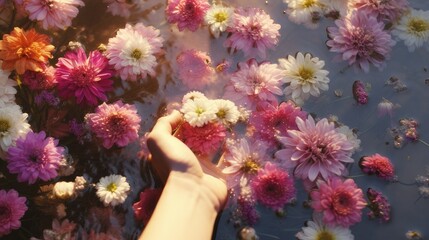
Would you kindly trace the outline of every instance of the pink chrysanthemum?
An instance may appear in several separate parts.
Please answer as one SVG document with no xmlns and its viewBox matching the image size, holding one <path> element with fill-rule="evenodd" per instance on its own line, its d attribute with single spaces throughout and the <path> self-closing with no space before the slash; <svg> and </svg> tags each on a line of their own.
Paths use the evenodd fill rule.
<svg viewBox="0 0 429 240">
<path fill-rule="evenodd" d="M 292 200 L 295 196 L 295 189 L 293 179 L 286 171 L 279 168 L 275 165 L 270 162 L 266 163 L 264 168 L 259 171 L 257 176 L 252 180 L 251 186 L 256 200 L 262 204 L 274 210 L 282 209 L 284 205 Z"/>
<path fill-rule="evenodd" d="M 339 53 L 341 54 L 337 57 L 342 60 L 347 61 L 349 65 L 354 65 L 368 73 L 370 64 L 371 64 L 380 69 L 384 68 L 385 61 L 389 56 L 391 48 L 394 44 L 390 34 L 384 31 L 384 24 L 378 21 L 376 17 L 364 11 L 355 11 L 344 19 L 335 20 L 336 27 L 328 27 L 328 35 L 330 39 L 327 41 L 327 45 L 330 49 L 330 51 Z"/>
<path fill-rule="evenodd" d="M 279 106 L 275 106 L 268 104 L 264 107 L 258 111 L 253 111 L 250 120 L 250 124 L 254 127 L 255 131 L 256 137 L 262 140 L 267 142 L 270 146 L 274 147 L 278 145 L 279 143 L 276 136 L 280 135 L 282 136 L 286 136 L 288 130 L 297 130 L 296 119 L 298 117 L 303 118 L 307 118 L 307 113 L 301 110 L 301 108 L 296 106 L 291 100 L 286 102 L 282 102 Z"/>
<path fill-rule="evenodd" d="M 178 55 L 177 59 L 178 68 L 178 72 L 180 80 L 189 88 L 196 89 L 200 89 L 206 85 L 214 81 L 214 75 L 215 71 L 211 65 L 211 58 L 206 53 L 192 49 L 184 51 Z"/>
<path fill-rule="evenodd" d="M 316 123 L 310 115 L 305 121 L 297 117 L 296 122 L 299 130 L 288 130 L 288 136 L 280 136 L 279 140 L 285 148 L 275 153 L 276 157 L 284 161 L 287 166 L 294 167 L 294 175 L 301 179 L 308 179 L 312 181 L 321 176 L 325 180 L 334 175 L 340 176 L 346 173 L 346 169 L 343 163 L 350 163 L 354 161 L 351 157 L 353 150 L 353 144 L 347 140 L 346 135 L 336 132 L 334 123 L 329 123 L 326 117 Z"/>
<path fill-rule="evenodd" d="M 361 167 L 362 171 L 370 175 L 374 174 L 379 177 L 386 180 L 390 180 L 394 178 L 394 167 L 391 162 L 388 158 L 383 156 L 376 153 L 375 155 L 362 157 L 359 163 L 360 168 Z"/>
<path fill-rule="evenodd" d="M 20 220 L 24 215 L 27 210 L 26 201 L 26 197 L 20 197 L 17 191 L 12 189 L 8 191 L 4 190 L 0 190 L 0 238 L 10 233 L 12 230 L 20 228 L 21 224 Z"/>
<path fill-rule="evenodd" d="M 318 181 L 318 189 L 313 191 L 310 193 L 312 201 L 311 204 L 313 209 L 317 212 L 323 213 L 323 220 L 326 225 L 339 225 L 344 227 L 348 227 L 356 223 L 361 221 L 362 209 L 366 206 L 366 202 L 363 197 L 363 192 L 355 183 L 351 178 L 344 181 L 338 177 L 334 177 L 327 180 L 326 182 L 322 181 Z"/>
<path fill-rule="evenodd" d="M 226 136 L 226 129 L 223 124 L 215 122 L 211 122 L 199 127 L 192 127 L 189 123 L 185 123 L 181 126 L 180 131 L 178 137 L 191 149 L 196 153 L 206 155 L 213 153 L 218 150 L 221 145 L 225 140 Z"/>
<path fill-rule="evenodd" d="M 209 1 L 205 0 L 168 0 L 166 11 L 167 18 L 168 22 L 174 24 L 176 22 L 180 32 L 187 28 L 191 31 L 196 31 L 199 27 L 204 21 L 204 17 L 207 11 L 210 7 Z"/>
<path fill-rule="evenodd" d="M 263 10 L 258 8 L 237 8 L 234 15 L 233 23 L 227 29 L 227 31 L 233 34 L 225 41 L 224 46 L 229 48 L 241 50 L 245 53 L 246 56 L 251 55 L 257 55 L 265 59 L 267 48 L 272 49 L 278 43 L 280 35 L 279 31 L 281 27 L 279 24 L 274 23 L 273 19 Z"/>
<path fill-rule="evenodd" d="M 128 79 L 134 81 L 139 77 L 144 78 L 148 75 L 155 76 L 155 68 L 157 64 L 156 55 L 161 53 L 161 49 L 164 39 L 158 35 L 160 35 L 160 31 L 152 26 L 146 26 L 141 23 L 138 23 L 133 26 L 128 24 L 122 29 L 118 30 L 116 35 L 114 38 L 110 38 L 106 50 L 106 54 L 109 59 L 109 63 L 114 66 L 114 68 L 122 80 L 126 80 Z"/>
<path fill-rule="evenodd" d="M 383 0 L 349 0 L 348 5 L 349 9 L 355 9 L 359 11 L 367 11 L 372 14 L 376 16 L 378 20 L 383 21 L 387 23 L 389 22 L 393 22 L 397 21 L 408 8 L 409 5 L 408 0 L 387 0 L 389 1 Z"/>
<path fill-rule="evenodd" d="M 148 222 L 157 204 L 162 192 L 162 189 L 147 189 L 140 193 L 140 200 L 137 202 L 133 204 L 133 208 L 135 217 L 137 220 L 141 221 L 146 225 Z"/>
<path fill-rule="evenodd" d="M 22 79 L 23 84 L 27 85 L 31 90 L 46 90 L 51 89 L 57 84 L 57 80 L 55 78 L 55 70 L 56 69 L 51 66 L 50 66 L 46 68 L 41 72 L 37 72 L 28 70 L 23 74 Z"/>
<path fill-rule="evenodd" d="M 108 104 L 104 103 L 98 106 L 95 113 L 86 114 L 85 120 L 92 132 L 103 142 L 103 146 L 108 149 L 112 147 L 115 144 L 120 147 L 124 147 L 131 142 L 137 139 L 141 120 L 134 105 L 124 104 L 120 100 L 112 104 Z"/>
<path fill-rule="evenodd" d="M 44 29 L 64 29 L 70 26 L 73 18 L 77 16 L 79 12 L 78 8 L 85 5 L 82 0 L 28 0 L 25 3 L 25 10 L 28 12 L 30 20 L 39 21 Z"/>
<path fill-rule="evenodd" d="M 9 148 L 7 154 L 8 165 L 7 166 L 10 173 L 18 174 L 18 181 L 23 182 L 27 182 L 31 184 L 35 183 L 37 179 L 47 181 L 54 178 L 58 175 L 57 171 L 64 156 L 63 157 L 64 148 L 58 146 L 58 140 L 56 140 L 51 137 L 47 137 L 44 131 L 38 133 L 28 132 L 26 136 L 20 138 L 16 141 L 16 145 Z"/>
<path fill-rule="evenodd" d="M 107 58 L 102 55 L 99 51 L 94 51 L 90 52 L 88 58 L 82 48 L 78 48 L 77 50 L 66 53 L 64 57 L 58 59 L 57 68 L 55 73 L 58 83 L 58 90 L 59 96 L 66 99 L 70 98 L 74 98 L 78 104 L 82 104 L 97 105 L 99 100 L 103 101 L 107 101 L 106 92 L 112 90 L 112 85 L 113 81 L 111 79 L 113 72 L 109 66 Z"/>
</svg>

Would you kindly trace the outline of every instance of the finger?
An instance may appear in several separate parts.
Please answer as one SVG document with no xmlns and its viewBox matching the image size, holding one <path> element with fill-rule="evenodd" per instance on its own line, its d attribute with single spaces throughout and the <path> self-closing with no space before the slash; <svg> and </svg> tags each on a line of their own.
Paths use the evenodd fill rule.
<svg viewBox="0 0 429 240">
<path fill-rule="evenodd" d="M 172 134 L 173 130 L 179 125 L 182 120 L 182 117 L 179 111 L 175 110 L 172 113 L 166 116 L 159 118 L 152 131 L 153 132 L 159 134 L 166 134 L 164 133 Z"/>
</svg>

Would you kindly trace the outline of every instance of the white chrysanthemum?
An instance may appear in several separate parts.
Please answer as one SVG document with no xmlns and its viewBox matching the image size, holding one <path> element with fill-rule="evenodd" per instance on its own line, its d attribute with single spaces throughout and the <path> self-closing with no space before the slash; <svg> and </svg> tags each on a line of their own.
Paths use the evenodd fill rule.
<svg viewBox="0 0 429 240">
<path fill-rule="evenodd" d="M 214 37 L 218 38 L 221 32 L 224 32 L 228 26 L 232 24 L 234 9 L 230 7 L 219 6 L 217 5 L 213 5 L 206 13 L 205 18 L 204 18 L 207 25 L 209 25 L 210 30 Z"/>
<path fill-rule="evenodd" d="M 314 220 L 307 222 L 307 226 L 302 228 L 302 231 L 296 234 L 297 239 L 304 240 L 322 240 L 320 239 L 329 240 L 354 240 L 354 237 L 349 229 L 338 226 L 330 226 L 323 224 L 322 220 L 320 215 L 315 215 Z"/>
<path fill-rule="evenodd" d="M 392 34 L 399 39 L 404 41 L 404 43 L 408 48 L 412 53 L 415 49 L 420 47 L 428 41 L 429 37 L 429 11 L 411 9 L 409 13 L 404 15 L 401 19 L 398 25 L 392 30 Z"/>
<path fill-rule="evenodd" d="M 285 82 L 290 84 L 285 88 L 285 94 L 291 97 L 291 98 L 296 104 L 301 105 L 311 96 L 320 96 L 320 90 L 327 91 L 329 88 L 328 84 L 330 80 L 327 76 L 329 72 L 323 69 L 325 62 L 316 57 L 313 57 L 308 53 L 304 56 L 300 51 L 296 58 L 290 55 L 289 54 L 288 59 L 279 59 L 279 65 L 281 69 L 284 69 Z"/>
<path fill-rule="evenodd" d="M 208 100 L 208 99 L 202 92 L 196 91 L 191 91 L 184 95 L 184 97 L 182 99 L 182 103 L 186 103 L 188 100 L 192 100 L 199 99 Z"/>
<path fill-rule="evenodd" d="M 345 125 L 344 125 L 337 128 L 336 129 L 337 132 L 340 133 L 344 134 L 347 138 L 347 139 L 353 146 L 353 152 L 361 150 L 360 149 L 360 145 L 361 141 L 354 132 L 354 131 L 347 126 Z"/>
<path fill-rule="evenodd" d="M 191 126 L 196 127 L 200 127 L 211 121 L 216 119 L 216 113 L 217 107 L 216 109 L 214 105 L 210 100 L 199 98 L 192 100 L 188 100 L 183 106 L 181 110 L 181 111 L 184 115 L 184 118 Z"/>
<path fill-rule="evenodd" d="M 28 114 L 22 112 L 20 107 L 14 103 L 10 103 L 12 104 L 7 104 L 0 107 L 0 147 L 3 151 L 7 151 L 8 147 L 12 145 L 19 137 L 23 136 L 30 131 L 30 126 L 27 121 Z"/>
<path fill-rule="evenodd" d="M 116 175 L 112 174 L 114 175 L 107 176 L 100 179 L 96 186 L 97 190 L 96 194 L 106 207 L 108 205 L 115 206 L 123 203 L 127 197 L 128 193 L 130 189 L 130 186 L 126 180 L 126 178 L 120 175 Z"/>
<path fill-rule="evenodd" d="M 13 80 L 9 78 L 9 72 L 6 72 L 2 70 L 0 70 L 0 106 L 7 104 L 13 103 L 15 100 L 15 94 L 18 92 L 15 88 L 16 84 L 17 85 L 16 81 Z"/>
<path fill-rule="evenodd" d="M 325 15 L 326 14 L 333 16 L 337 16 L 337 18 L 344 17 L 347 15 L 348 9 L 348 0 L 319 0 L 320 4 L 322 4 Z"/>
<path fill-rule="evenodd" d="M 285 0 L 283 1 L 289 5 L 287 11 L 289 19 L 294 22 L 298 24 L 303 24 L 309 28 L 316 28 L 319 20 L 323 12 L 322 5 L 319 0 Z"/>
<path fill-rule="evenodd" d="M 230 124 L 234 124 L 239 120 L 240 114 L 238 108 L 235 104 L 235 103 L 229 100 L 219 99 L 217 99 L 212 101 L 214 104 L 216 108 L 216 112 L 217 120 L 221 122 L 226 125 Z"/>
</svg>

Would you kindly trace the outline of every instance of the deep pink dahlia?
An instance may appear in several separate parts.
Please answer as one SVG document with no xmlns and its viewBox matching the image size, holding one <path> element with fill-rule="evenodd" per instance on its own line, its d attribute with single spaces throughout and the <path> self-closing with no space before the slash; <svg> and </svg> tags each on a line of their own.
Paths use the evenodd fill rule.
<svg viewBox="0 0 429 240">
<path fill-rule="evenodd" d="M 66 53 L 64 57 L 58 59 L 57 67 L 55 75 L 57 79 L 59 96 L 66 99 L 70 98 L 74 98 L 79 105 L 85 103 L 93 106 L 97 105 L 99 100 L 104 101 L 108 101 L 105 92 L 112 90 L 112 85 L 113 81 L 111 79 L 113 72 L 109 66 L 107 58 L 102 55 L 99 51 L 94 51 L 90 52 L 88 58 L 82 48 L 78 48 L 77 50 Z"/>
<path fill-rule="evenodd" d="M 349 0 L 349 9 L 356 9 L 359 11 L 365 10 L 376 16 L 378 20 L 383 21 L 387 23 L 390 22 L 394 22 L 399 19 L 402 15 L 408 8 L 409 4 L 408 0 L 353 0 Z"/>
<path fill-rule="evenodd" d="M 383 156 L 376 153 L 375 155 L 362 157 L 359 163 L 360 168 L 361 167 L 362 171 L 368 174 L 374 174 L 377 176 L 386 180 L 390 180 L 394 178 L 394 167 L 391 162 L 388 158 Z"/>
<path fill-rule="evenodd" d="M 196 31 L 199 27 L 204 21 L 205 14 L 210 7 L 209 1 L 205 0 L 168 0 L 166 11 L 167 19 L 169 23 L 176 23 L 181 32 L 187 28 L 191 31 Z"/>
<path fill-rule="evenodd" d="M 192 49 L 190 50 L 186 50 L 179 54 L 176 60 L 178 65 L 178 72 L 180 80 L 190 89 L 200 89 L 215 80 L 214 75 L 215 71 L 211 65 L 211 57 L 206 53 Z"/>
<path fill-rule="evenodd" d="M 298 128 L 296 122 L 297 117 L 303 118 L 307 118 L 307 113 L 297 106 L 291 101 L 283 102 L 278 106 L 276 106 L 269 104 L 265 105 L 264 108 L 260 109 L 257 111 L 253 111 L 250 117 L 250 124 L 254 127 L 255 131 L 256 137 L 264 141 L 265 141 L 273 147 L 277 146 L 279 143 L 276 136 L 286 136 L 288 130 L 297 130 Z"/>
<path fill-rule="evenodd" d="M 162 189 L 147 189 L 140 193 L 140 200 L 137 202 L 133 204 L 133 208 L 135 216 L 136 219 L 143 222 L 146 226 L 157 204 L 162 192 Z"/>
<path fill-rule="evenodd" d="M 380 69 L 384 68 L 385 61 L 389 56 L 391 48 L 394 44 L 390 34 L 384 30 L 384 24 L 378 21 L 374 15 L 369 14 L 365 11 L 354 11 L 353 13 L 343 19 L 335 20 L 336 27 L 328 27 L 328 35 L 330 39 L 327 41 L 327 45 L 330 49 L 330 51 L 339 53 L 341 54 L 337 57 L 342 60 L 347 61 L 349 65 L 354 65 L 368 73 L 370 64 L 371 64 Z"/>
<path fill-rule="evenodd" d="M 32 185 L 38 179 L 45 181 L 55 178 L 61 161 L 63 157 L 64 148 L 58 146 L 58 140 L 56 140 L 51 137 L 47 137 L 44 131 L 38 133 L 28 132 L 26 136 L 18 139 L 15 146 L 9 148 L 7 154 L 8 165 L 7 166 L 10 173 L 18 174 L 18 181 L 23 182 L 27 182 Z"/>
<path fill-rule="evenodd" d="M 281 25 L 274 23 L 269 14 L 267 14 L 264 10 L 257 8 L 237 8 L 234 15 L 232 25 L 227 28 L 228 33 L 229 32 L 233 34 L 225 41 L 224 46 L 229 48 L 241 50 L 245 53 L 246 56 L 251 55 L 257 55 L 265 59 L 267 48 L 272 49 L 278 43 L 280 35 L 279 31 L 281 27 Z"/>
<path fill-rule="evenodd" d="M 45 68 L 43 72 L 36 72 L 28 70 L 22 75 L 22 82 L 23 84 L 28 86 L 31 90 L 45 90 L 52 89 L 57 83 L 57 82 L 54 75 L 55 75 L 55 70 L 52 66 L 48 66 L 50 67 Z"/>
<path fill-rule="evenodd" d="M 24 215 L 27 210 L 26 201 L 26 197 L 19 197 L 18 192 L 12 189 L 8 191 L 4 190 L 0 190 L 0 237 L 9 234 L 12 230 L 20 228 L 21 224 L 20 220 Z"/>
<path fill-rule="evenodd" d="M 181 125 L 180 131 L 178 137 L 191 149 L 196 153 L 206 155 L 213 153 L 218 150 L 221 145 L 225 140 L 226 136 L 226 129 L 224 125 L 220 123 L 215 122 L 211 123 L 207 123 L 201 127 L 192 127 L 189 123 L 185 123 Z"/>
<path fill-rule="evenodd" d="M 124 147 L 131 142 L 137 139 L 141 120 L 134 105 L 124 104 L 120 100 L 112 104 L 103 103 L 97 107 L 95 113 L 90 113 L 85 116 L 85 120 L 89 127 L 91 132 L 92 132 L 103 142 L 103 146 L 108 149 L 112 147 L 115 144 L 120 147 Z"/>
<path fill-rule="evenodd" d="M 328 178 L 327 182 L 321 181 L 318 182 L 318 188 L 310 193 L 312 199 L 311 204 L 312 208 L 317 212 L 323 213 L 323 220 L 325 224 L 332 225 L 339 225 L 344 227 L 348 227 L 356 223 L 361 221 L 362 209 L 366 207 L 366 202 L 363 197 L 363 192 L 355 183 L 352 179 L 343 180 L 337 177 Z"/>
<path fill-rule="evenodd" d="M 68 1 L 60 0 L 26 0 L 25 5 L 25 10 L 28 12 L 30 20 L 39 21 L 44 29 L 54 28 L 52 29 L 64 29 L 70 26 L 73 18 L 77 16 L 79 12 L 78 7 L 84 6 L 84 2 L 81 0 L 66 0 Z"/>
<path fill-rule="evenodd" d="M 280 136 L 279 141 L 283 144 L 284 149 L 277 151 L 275 155 L 277 158 L 285 162 L 286 166 L 294 167 L 294 175 L 301 179 L 308 179 L 313 182 L 317 177 L 321 177 L 326 180 L 331 176 L 335 175 L 340 176 L 346 173 L 346 169 L 343 163 L 350 163 L 354 161 L 351 157 L 353 150 L 353 144 L 347 140 L 345 135 L 336 131 L 334 123 L 329 123 L 326 117 L 316 123 L 310 115 L 305 121 L 300 118 L 296 118 L 296 122 L 299 130 L 288 130 L 288 136 Z"/>
<path fill-rule="evenodd" d="M 295 189 L 293 179 L 286 171 L 269 162 L 265 164 L 264 169 L 261 169 L 251 183 L 251 186 L 256 200 L 262 204 L 274 210 L 282 209 L 284 205 L 292 200 L 295 196 Z"/>
</svg>

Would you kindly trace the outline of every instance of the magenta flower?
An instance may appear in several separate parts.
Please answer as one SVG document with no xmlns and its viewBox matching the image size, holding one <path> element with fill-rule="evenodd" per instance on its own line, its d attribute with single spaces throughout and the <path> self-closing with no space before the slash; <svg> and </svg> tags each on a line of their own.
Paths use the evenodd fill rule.
<svg viewBox="0 0 429 240">
<path fill-rule="evenodd" d="M 384 68 L 385 60 L 389 58 L 390 51 L 394 43 L 389 33 L 384 30 L 384 24 L 378 21 L 376 17 L 364 11 L 355 11 L 344 19 L 335 20 L 336 27 L 328 27 L 328 35 L 330 39 L 327 41 L 327 45 L 330 49 L 330 51 L 339 53 L 338 58 L 342 60 L 347 61 L 349 65 L 354 65 L 368 73 L 370 64 L 372 64 L 379 69 Z"/>
<path fill-rule="evenodd" d="M 97 51 L 90 52 L 88 58 L 82 48 L 78 48 L 77 50 L 66 53 L 64 57 L 58 59 L 57 67 L 55 75 L 58 82 L 58 90 L 59 96 L 65 99 L 72 98 L 79 104 L 97 105 L 99 100 L 104 101 L 108 101 L 105 92 L 112 90 L 112 85 L 113 81 L 111 79 L 113 72 L 109 66 L 107 58 Z"/>
<path fill-rule="evenodd" d="M 368 201 L 369 199 L 368 207 L 371 211 L 367 215 L 371 218 L 378 218 L 383 222 L 388 222 L 390 219 L 391 206 L 387 199 L 382 193 L 375 190 L 371 188 L 368 188 L 367 193 Z"/>
<path fill-rule="evenodd" d="M 46 90 L 51 89 L 57 84 L 57 80 L 55 78 L 55 68 L 54 68 L 50 66 L 44 69 L 43 72 L 36 72 L 28 70 L 22 75 L 22 82 L 23 84 L 28 86 L 31 90 Z"/>
<path fill-rule="evenodd" d="M 63 157 L 64 148 L 58 146 L 58 140 L 56 140 L 51 137 L 46 137 L 46 133 L 43 131 L 38 133 L 28 132 L 26 136 L 20 138 L 16 141 L 16 145 L 9 148 L 7 154 L 7 159 L 8 161 L 7 166 L 10 173 L 18 174 L 18 181 L 23 182 L 27 182 L 32 185 L 38 179 L 45 181 L 55 178 L 61 161 Z"/>
<path fill-rule="evenodd" d="M 200 89 L 207 85 L 215 80 L 214 75 L 215 71 L 211 65 L 211 58 L 206 53 L 192 49 L 181 52 L 176 59 L 178 66 L 178 74 L 181 81 L 189 88 L 196 89 Z"/>
<path fill-rule="evenodd" d="M 353 84 L 352 89 L 354 99 L 360 104 L 364 105 L 368 103 L 368 94 L 365 86 L 360 80 L 356 80 Z"/>
<path fill-rule="evenodd" d="M 90 131 L 94 133 L 101 140 L 104 147 L 108 149 L 115 145 L 122 147 L 137 139 L 141 120 L 134 105 L 124 104 L 120 100 L 112 104 L 103 103 L 97 107 L 95 113 L 90 113 L 85 116 L 85 120 L 89 127 Z"/>
<path fill-rule="evenodd" d="M 27 210 L 26 201 L 26 197 L 19 197 L 18 192 L 12 189 L 8 191 L 4 190 L 0 190 L 0 238 L 8 234 L 13 230 L 20 228 L 21 224 L 20 220 L 24 215 Z"/>
<path fill-rule="evenodd" d="M 354 161 L 351 157 L 353 150 L 353 144 L 347 140 L 345 135 L 336 131 L 334 123 L 329 123 L 326 117 L 316 123 L 310 115 L 305 121 L 297 117 L 296 122 L 299 130 L 288 130 L 288 136 L 279 136 L 279 141 L 283 144 L 284 149 L 277 151 L 275 157 L 285 162 L 286 166 L 294 167 L 294 175 L 301 179 L 307 179 L 313 181 L 320 177 L 326 180 L 331 176 L 340 176 L 346 173 L 346 169 L 343 163 L 351 163 Z"/>
<path fill-rule="evenodd" d="M 147 189 L 140 193 L 140 200 L 137 202 L 133 204 L 133 208 L 135 217 L 137 220 L 141 221 L 146 225 L 148 222 L 157 204 L 162 192 L 162 189 Z"/>
<path fill-rule="evenodd" d="M 363 197 L 363 192 L 355 183 L 351 178 L 344 181 L 337 177 L 328 178 L 327 182 L 321 181 L 318 182 L 318 188 L 310 193 L 312 202 L 311 203 L 312 208 L 317 212 L 323 213 L 323 220 L 325 224 L 334 226 L 335 225 L 339 225 L 344 227 L 348 227 L 356 223 L 361 221 L 362 209 L 366 206 L 366 202 Z"/>
<path fill-rule="evenodd" d="M 180 32 L 187 28 L 191 31 L 196 31 L 199 27 L 204 21 L 204 17 L 207 11 L 210 7 L 209 1 L 205 0 L 168 0 L 166 11 L 167 18 L 168 22 L 174 24 L 176 22 Z"/>
<path fill-rule="evenodd" d="M 359 163 L 359 165 L 364 173 L 371 175 L 374 174 L 379 177 L 386 180 L 390 180 L 394 178 L 394 167 L 391 162 L 388 158 L 383 156 L 376 153 L 375 155 L 362 157 Z"/>
<path fill-rule="evenodd" d="M 407 10 L 409 5 L 408 0 L 390 0 L 386 1 L 382 0 L 349 0 L 349 9 L 356 9 L 359 11 L 367 11 L 371 14 L 377 16 L 377 19 L 386 23 L 393 22 L 397 21 Z"/>
<path fill-rule="evenodd" d="M 229 48 L 242 50 L 246 56 L 251 55 L 257 55 L 263 58 L 266 58 L 266 48 L 273 49 L 278 42 L 280 35 L 279 31 L 281 27 L 281 25 L 274 23 L 269 14 L 267 14 L 264 10 L 257 8 L 237 8 L 234 15 L 233 23 L 227 29 L 227 31 L 233 34 L 224 42 L 224 46 Z"/>
<path fill-rule="evenodd" d="M 256 224 L 260 217 L 260 216 L 256 208 L 256 204 L 254 199 L 251 197 L 244 195 L 240 194 L 237 199 L 237 205 L 236 214 L 240 219 L 242 221 L 247 224 L 252 226 Z"/>
<path fill-rule="evenodd" d="M 251 186 L 256 200 L 262 204 L 274 210 L 282 209 L 284 205 L 292 200 L 295 196 L 295 189 L 293 179 L 286 171 L 269 162 L 268 161 L 265 165 L 264 169 L 261 169 L 251 183 Z"/>
</svg>

